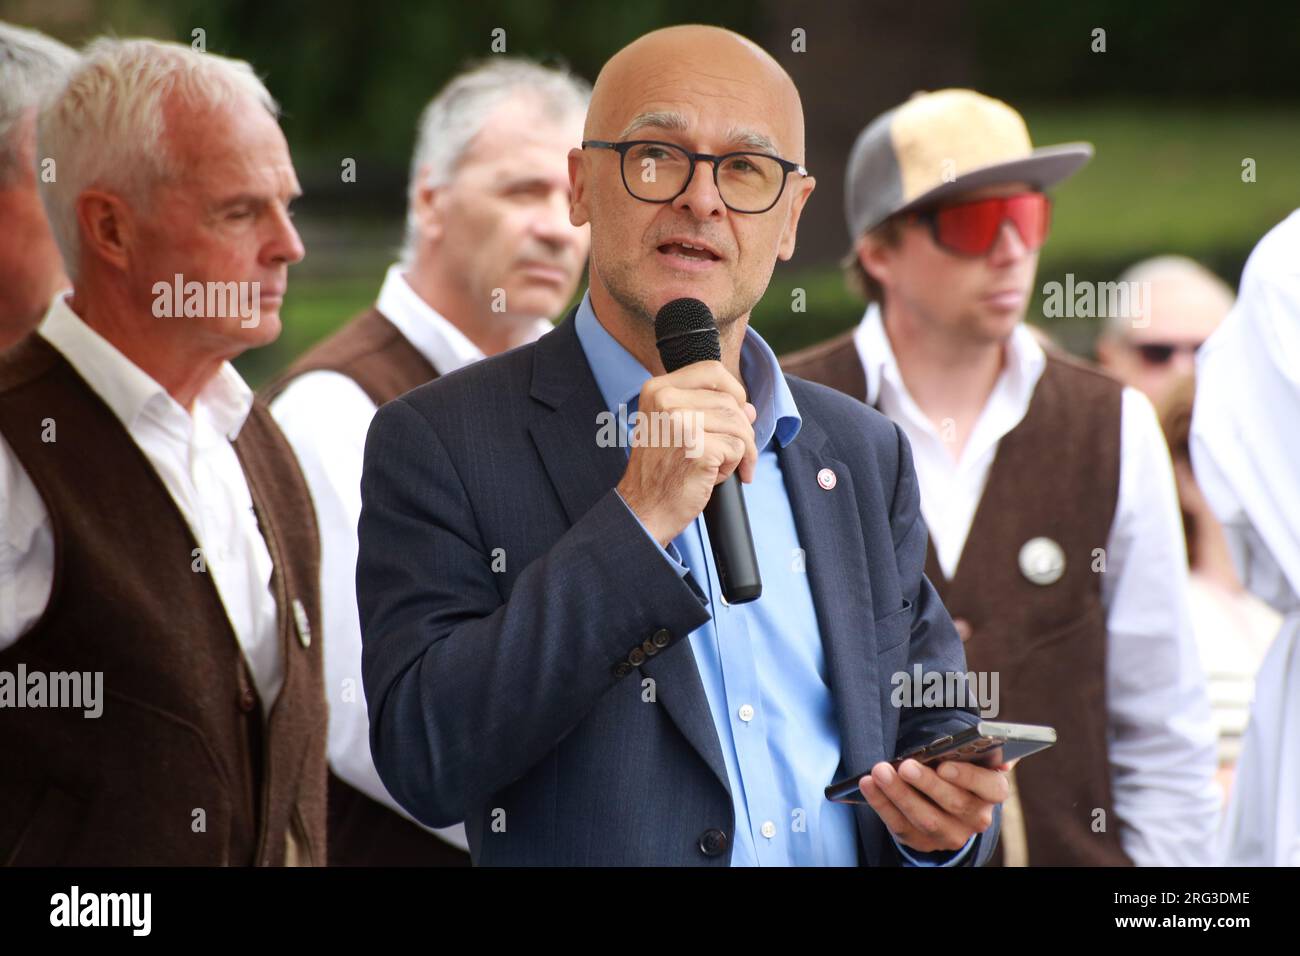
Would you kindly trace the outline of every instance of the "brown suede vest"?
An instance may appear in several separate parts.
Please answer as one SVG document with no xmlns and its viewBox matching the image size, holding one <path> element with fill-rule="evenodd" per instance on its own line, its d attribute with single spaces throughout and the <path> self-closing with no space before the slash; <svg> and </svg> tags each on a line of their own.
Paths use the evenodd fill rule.
<svg viewBox="0 0 1300 956">
<path fill-rule="evenodd" d="M 353 319 L 332 335 L 310 349 L 261 392 L 268 405 L 297 377 L 312 371 L 334 371 L 353 379 L 376 405 L 381 405 L 422 384 L 438 377 L 438 373 L 425 357 L 374 307 Z"/>
<path fill-rule="evenodd" d="M 82 709 L 16 709 L 0 712 L 0 749 L 6 766 L 0 780 L 0 859 L 12 865 L 321 865 L 325 862 L 326 720 L 319 635 L 318 542 L 310 496 L 290 448 L 263 406 L 255 404 L 235 443 L 274 568 L 271 584 L 278 608 L 278 637 L 284 658 L 284 683 L 267 720 L 217 588 L 199 560 L 196 539 L 161 479 L 114 414 L 58 351 L 34 333 L 0 359 L 0 429 L 38 491 L 50 515 L 54 544 L 54 580 L 47 608 L 34 627 L 0 655 L 0 672 L 102 672 L 102 715 L 88 719 Z"/>
<path fill-rule="evenodd" d="M 953 580 L 944 578 L 931 541 L 925 570 L 963 634 L 968 671 L 999 673 L 999 721 L 1050 725 L 1057 729 L 1057 745 L 1023 760 L 1015 769 L 1028 865 L 1132 865 L 1121 845 L 1111 797 L 1111 772 L 1107 749 L 1106 651 L 1107 637 L 1100 570 L 1118 499 L 1122 386 L 1104 373 L 1070 357 L 1050 352 L 1024 419 L 1001 440 Z M 783 359 L 785 371 L 865 399 L 866 380 L 851 332 Z M 1065 552 L 1065 573 L 1050 585 L 1033 584 L 1020 570 L 1021 546 L 1036 537 L 1050 538 Z M 1002 840 L 991 863 L 1001 864 L 1007 840 Z"/>
<path fill-rule="evenodd" d="M 352 378 L 378 406 L 438 376 L 435 369 L 377 309 L 371 309 L 348 322 L 343 328 L 305 353 L 263 392 L 268 404 L 296 378 L 311 371 L 334 371 Z M 329 866 L 469 866 L 470 855 L 438 838 L 329 773 Z"/>
</svg>

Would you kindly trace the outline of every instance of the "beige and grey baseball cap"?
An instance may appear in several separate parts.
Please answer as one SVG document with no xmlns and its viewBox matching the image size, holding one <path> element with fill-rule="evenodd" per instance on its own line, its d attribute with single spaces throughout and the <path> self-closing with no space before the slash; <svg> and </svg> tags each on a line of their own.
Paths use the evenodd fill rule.
<svg viewBox="0 0 1300 956">
<path fill-rule="evenodd" d="M 949 89 L 916 93 L 904 103 L 878 116 L 857 136 L 847 167 L 845 197 L 847 223 L 854 241 L 893 214 L 920 207 L 974 188 L 1000 183 L 1023 181 L 1042 189 L 1068 178 L 1093 156 L 1093 146 L 1083 141 L 1033 149 L 1024 118 L 1008 104 L 969 89 Z"/>
</svg>

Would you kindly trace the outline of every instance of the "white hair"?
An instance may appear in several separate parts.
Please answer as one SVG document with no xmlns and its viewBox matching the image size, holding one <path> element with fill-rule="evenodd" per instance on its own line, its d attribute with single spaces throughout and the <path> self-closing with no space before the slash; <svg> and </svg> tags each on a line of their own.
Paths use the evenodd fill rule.
<svg viewBox="0 0 1300 956">
<path fill-rule="evenodd" d="M 55 180 L 39 184 L 47 216 L 70 278 L 76 279 L 79 264 L 80 240 L 75 201 L 86 188 L 99 187 L 118 194 L 140 207 L 147 206 L 156 185 L 181 173 L 164 138 L 167 105 L 176 102 L 196 111 L 215 111 L 253 101 L 277 117 L 278 105 L 248 64 L 179 44 L 143 39 L 99 38 L 85 48 L 82 63 L 58 95 L 40 114 L 37 127 L 38 155 L 55 160 Z"/>
<path fill-rule="evenodd" d="M 417 144 L 411 161 L 406 234 L 402 254 L 403 264 L 413 265 L 418 237 L 418 225 L 414 216 L 414 200 L 420 188 L 442 186 L 453 177 L 470 146 L 497 107 L 514 97 L 531 97 L 538 105 L 538 117 L 559 121 L 574 115 L 585 115 L 591 94 L 591 86 L 583 79 L 562 68 L 550 68 L 523 58 L 495 57 L 455 76 L 426 106 L 419 122 Z"/>
<path fill-rule="evenodd" d="M 1117 280 L 1120 285 L 1165 282 L 1178 283 L 1188 285 L 1198 290 L 1202 296 L 1219 305 L 1224 315 L 1231 308 L 1235 300 L 1235 292 L 1222 278 L 1197 261 L 1186 256 L 1173 254 L 1165 254 L 1143 260 L 1127 268 Z M 1108 316 L 1104 332 L 1112 338 L 1124 338 L 1131 326 L 1131 317 L 1121 308 Z"/>
<path fill-rule="evenodd" d="M 64 83 L 78 62 L 78 55 L 69 47 L 40 33 L 0 22 L 0 187 L 16 178 L 20 161 L 18 131 L 29 111 L 38 110 Z"/>
</svg>

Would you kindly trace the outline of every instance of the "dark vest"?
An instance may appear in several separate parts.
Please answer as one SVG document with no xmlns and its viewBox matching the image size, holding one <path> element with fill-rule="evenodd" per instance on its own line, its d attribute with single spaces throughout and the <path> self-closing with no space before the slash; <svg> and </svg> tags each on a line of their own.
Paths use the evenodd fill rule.
<svg viewBox="0 0 1300 956">
<path fill-rule="evenodd" d="M 333 371 L 347 376 L 357 383 L 376 405 L 381 405 L 422 384 L 438 377 L 437 371 L 400 331 L 374 307 L 354 318 L 332 335 L 311 348 L 261 392 L 268 405 L 296 378 L 311 371 Z"/>
<path fill-rule="evenodd" d="M 197 542 L 164 484 L 115 415 L 57 350 L 33 333 L 0 359 L 0 429 L 38 491 L 50 515 L 54 544 L 54 580 L 47 609 L 32 629 L 0 655 L 0 672 L 103 672 L 102 715 L 87 719 L 81 709 L 17 709 L 0 712 L 0 808 L 0 859 L 10 864 L 47 865 L 320 865 L 325 862 L 326 720 L 319 627 L 319 556 L 314 511 L 296 460 L 264 406 L 255 404 L 235 443 L 274 568 L 272 580 L 285 680 L 268 720 L 215 585 L 206 570 L 195 570 Z M 48 425 L 56 429 L 53 442 L 42 440 Z"/>
<path fill-rule="evenodd" d="M 1024 419 L 1001 440 L 953 580 L 943 577 L 932 542 L 928 546 L 926 572 L 963 636 L 968 671 L 999 673 L 999 721 L 1046 724 L 1057 728 L 1058 744 L 1021 762 L 1015 771 L 1029 865 L 1133 865 L 1121 845 L 1111 797 L 1107 744 L 1106 667 L 1107 631 L 1101 597 L 1101 564 L 1118 501 L 1122 385 L 1083 362 L 1051 351 Z M 785 371 L 865 399 L 866 380 L 851 332 L 783 359 Z M 1060 578 L 1047 586 L 1033 583 L 1020 571 L 1020 547 L 1035 537 L 1048 537 L 1065 551 L 1065 570 Z M 1000 842 L 990 863 L 1001 864 L 1006 840 Z"/>
<path fill-rule="evenodd" d="M 437 377 L 437 371 L 381 313 L 372 308 L 308 351 L 263 392 L 269 404 L 296 378 L 311 371 L 334 371 L 352 378 L 377 406 Z M 470 866 L 470 855 L 437 837 L 329 773 L 329 866 Z"/>
</svg>

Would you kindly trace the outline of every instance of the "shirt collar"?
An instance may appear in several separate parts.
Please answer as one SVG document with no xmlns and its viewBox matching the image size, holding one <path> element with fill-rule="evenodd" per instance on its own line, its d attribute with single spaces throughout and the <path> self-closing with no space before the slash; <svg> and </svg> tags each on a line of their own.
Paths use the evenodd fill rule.
<svg viewBox="0 0 1300 956">
<path fill-rule="evenodd" d="M 191 432 L 191 416 L 163 387 L 81 319 L 69 306 L 64 293 L 60 293 L 53 301 L 38 329 L 39 334 L 64 357 L 130 432 L 143 417 L 168 427 L 179 427 L 186 433 Z M 254 398 L 253 392 L 229 362 L 223 362 L 217 373 L 202 389 L 196 398 L 194 411 L 211 423 L 212 427 L 232 441 L 236 438 L 251 410 Z"/>
<path fill-rule="evenodd" d="M 883 383 L 897 394 L 911 403 L 911 397 L 902 379 L 891 343 L 885 329 L 879 305 L 871 302 L 854 333 L 854 339 L 867 383 L 866 402 L 874 406 L 878 401 Z M 1031 331 L 1022 322 L 1017 324 L 1006 345 L 1006 362 L 996 387 L 1006 389 L 1017 407 L 1026 411 L 1046 362 L 1045 353 Z"/>
<path fill-rule="evenodd" d="M 485 358 L 484 353 L 456 326 L 436 310 L 413 289 L 403 273 L 401 264 L 394 264 L 388 269 L 375 306 L 430 363 L 441 376 Z M 533 341 L 553 328 L 547 318 L 537 318 L 529 327 L 526 341 Z"/>
<path fill-rule="evenodd" d="M 775 355 L 771 349 L 752 327 L 747 327 L 741 351 L 741 377 L 757 414 L 754 427 L 757 448 L 763 451 L 774 437 L 782 448 L 794 439 L 801 427 L 801 417 Z M 619 405 L 631 407 L 636 400 L 643 383 L 653 376 L 603 326 L 594 313 L 588 290 L 579 304 L 575 320 L 575 330 L 607 408 L 616 415 Z"/>
</svg>

